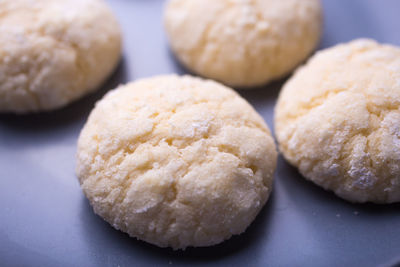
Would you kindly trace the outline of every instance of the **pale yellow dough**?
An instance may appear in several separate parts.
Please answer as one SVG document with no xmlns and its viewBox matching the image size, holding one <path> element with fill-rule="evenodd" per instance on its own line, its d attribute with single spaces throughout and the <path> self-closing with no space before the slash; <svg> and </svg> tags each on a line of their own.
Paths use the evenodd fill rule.
<svg viewBox="0 0 400 267">
<path fill-rule="evenodd" d="M 170 0 L 166 6 L 164 18 L 166 31 L 169 38 L 170 44 L 178 59 L 189 69 L 205 77 L 211 78 L 232 86 L 243 87 L 255 87 L 286 75 L 309 55 L 316 46 L 320 38 L 322 25 L 322 14 L 320 0 Z"/>
<path fill-rule="evenodd" d="M 121 40 L 119 25 L 110 10 L 102 0 L 0 0 L 0 112 L 8 112 L 23 113 L 56 109 L 61 107 L 97 88 L 113 70 L 120 58 Z"/>
<path fill-rule="evenodd" d="M 161 76 L 130 83 L 108 93 L 95 107 L 82 131 L 78 141 L 77 172 L 82 189 L 93 207 L 95 212 L 116 228 L 126 232 L 131 236 L 162 247 L 168 246 L 178 250 L 190 246 L 209 246 L 219 243 L 235 234 L 241 234 L 253 220 L 267 200 L 272 188 L 273 173 L 276 167 L 277 153 L 269 130 L 263 120 L 247 102 L 232 90 L 215 82 L 186 76 Z"/>
<path fill-rule="evenodd" d="M 275 111 L 275 123 L 277 136 L 281 150 L 288 161 L 299 169 L 306 178 L 345 199 L 354 202 L 394 203 L 400 201 L 400 48 L 388 45 L 381 45 L 372 40 L 360 39 L 319 52 L 287 82 L 280 95 Z"/>
</svg>

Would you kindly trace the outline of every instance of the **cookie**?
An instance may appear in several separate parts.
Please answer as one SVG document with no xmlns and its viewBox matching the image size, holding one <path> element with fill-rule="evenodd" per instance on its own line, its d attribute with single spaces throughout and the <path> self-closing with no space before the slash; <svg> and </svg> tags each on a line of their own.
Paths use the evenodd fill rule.
<svg viewBox="0 0 400 267">
<path fill-rule="evenodd" d="M 113 226 L 129 235 L 161 247 L 171 247 L 175 249 L 183 249 L 189 246 L 211 246 L 243 232 L 254 219 L 266 202 L 272 189 L 273 174 L 276 167 L 277 153 L 269 130 L 263 120 L 247 102 L 232 90 L 218 83 L 188 76 L 182 77 L 171 75 L 145 79 L 124 85 L 110 92 L 96 105 L 79 137 L 77 157 L 77 175 L 84 193 L 97 213 Z"/>
<path fill-rule="evenodd" d="M 400 200 L 400 48 L 389 45 L 383 45 L 369 39 L 360 39 L 319 52 L 286 83 L 280 95 L 275 111 L 275 127 L 280 149 L 287 160 L 297 168 L 304 177 L 345 199 L 352 202 L 394 203 Z"/>
<path fill-rule="evenodd" d="M 164 22 L 169 41 L 172 49 L 179 61 L 190 70 L 205 77 L 217 80 L 231 86 L 247 88 L 262 85 L 286 75 L 308 56 L 316 46 L 320 39 L 322 24 L 322 8 L 319 0 L 259 0 L 255 1 L 245 0 L 170 0 L 165 9 Z"/>
<path fill-rule="evenodd" d="M 121 35 L 118 23 L 110 10 L 102 0 L 2 0 L 0 4 L 0 112 L 24 113 L 51 110 L 60 108 L 94 90 L 110 75 L 119 60 L 121 51 Z"/>
</svg>

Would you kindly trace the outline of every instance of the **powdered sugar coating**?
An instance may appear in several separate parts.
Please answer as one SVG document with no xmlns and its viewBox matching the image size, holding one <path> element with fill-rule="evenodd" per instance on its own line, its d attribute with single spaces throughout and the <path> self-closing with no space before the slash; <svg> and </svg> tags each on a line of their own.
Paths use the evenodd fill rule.
<svg viewBox="0 0 400 267">
<path fill-rule="evenodd" d="M 126 232 L 130 235 L 162 247 L 169 246 L 175 249 L 191 246 L 207 246 L 219 243 L 235 234 L 241 234 L 253 220 L 267 200 L 272 188 L 273 173 L 276 166 L 277 154 L 274 142 L 264 121 L 245 100 L 232 90 L 217 83 L 187 76 L 161 76 L 130 83 L 110 92 L 96 105 L 80 135 L 77 156 L 77 173 L 83 190 L 96 212 L 116 228 Z"/>
<path fill-rule="evenodd" d="M 165 11 L 165 25 L 171 46 L 179 60 L 189 69 L 206 77 L 214 79 L 233 86 L 249 87 L 263 84 L 285 75 L 309 55 L 320 39 L 322 19 L 320 0 L 218 0 L 170 0 L 167 5 Z"/>
<path fill-rule="evenodd" d="M 102 0 L 2 0 L 0 4 L 0 112 L 11 112 L 22 113 L 45 110 L 50 110 L 61 107 L 89 92 L 97 88 L 115 67 L 120 56 L 121 44 L 121 39 L 119 27 L 112 13 Z"/>
<path fill-rule="evenodd" d="M 341 197 L 354 202 L 364 202 L 389 203 L 400 201 L 400 83 L 400 49 L 393 46 L 379 44 L 371 40 L 361 39 L 319 52 L 286 83 L 280 95 L 276 108 L 275 121 L 277 137 L 280 145 L 280 149 L 289 162 L 298 167 L 301 173 L 308 179 L 325 188 L 333 191 Z"/>
</svg>

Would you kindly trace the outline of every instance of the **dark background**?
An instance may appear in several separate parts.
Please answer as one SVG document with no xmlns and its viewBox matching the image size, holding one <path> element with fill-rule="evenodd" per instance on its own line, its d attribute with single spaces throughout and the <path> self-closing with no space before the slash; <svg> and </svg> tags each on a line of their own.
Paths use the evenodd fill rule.
<svg viewBox="0 0 400 267">
<path fill-rule="evenodd" d="M 124 56 L 118 68 L 106 84 L 97 92 L 57 112 L 24 116 L 0 115 L 0 266 L 142 266 L 177 265 L 273 266 L 390 266 L 400 259 L 400 205 L 356 205 L 348 203 L 304 180 L 297 171 L 280 158 L 275 178 L 274 190 L 270 200 L 254 222 L 245 233 L 217 246 L 175 252 L 170 249 L 162 249 L 134 239 L 114 229 L 94 213 L 82 193 L 74 173 L 76 143 L 80 130 L 95 102 L 108 90 L 128 81 L 157 74 L 185 72 L 176 62 L 168 49 L 162 25 L 163 0 L 108 0 L 119 19 L 124 33 Z M 400 45 L 400 0 L 324 0 L 325 20 L 324 33 L 320 48 L 324 48 L 359 37 L 369 37 L 384 42 Z M 264 88 L 239 92 L 259 111 L 272 129 L 273 107 L 284 79 Z"/>
</svg>

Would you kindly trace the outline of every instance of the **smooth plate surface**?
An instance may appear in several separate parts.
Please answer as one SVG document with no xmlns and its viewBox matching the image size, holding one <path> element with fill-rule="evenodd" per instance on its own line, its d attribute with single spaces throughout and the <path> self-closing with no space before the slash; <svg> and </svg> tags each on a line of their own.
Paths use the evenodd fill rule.
<svg viewBox="0 0 400 267">
<path fill-rule="evenodd" d="M 114 229 L 94 213 L 82 193 L 74 173 L 76 144 L 80 130 L 95 102 L 108 90 L 128 81 L 157 74 L 186 72 L 176 63 L 168 48 L 161 21 L 163 0 L 109 0 L 110 5 L 118 16 L 124 32 L 124 53 L 122 62 L 111 78 L 98 92 L 79 101 L 62 110 L 51 113 L 24 116 L 0 115 L 0 266 L 179 266 L 183 265 L 248 266 L 391 266 L 400 261 L 400 205 L 356 205 L 345 202 L 305 180 L 280 157 L 275 178 L 274 191 L 268 203 L 245 233 L 215 247 L 191 249 L 175 252 L 170 249 L 162 249 L 131 238 Z M 371 37 L 379 41 L 400 45 L 400 16 L 400 0 L 325 0 L 325 30 L 320 48 L 326 47 L 358 37 Z M 264 88 L 240 92 L 262 115 L 269 125 L 273 128 L 273 108 L 283 80 Z"/>
</svg>

